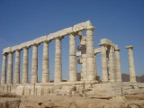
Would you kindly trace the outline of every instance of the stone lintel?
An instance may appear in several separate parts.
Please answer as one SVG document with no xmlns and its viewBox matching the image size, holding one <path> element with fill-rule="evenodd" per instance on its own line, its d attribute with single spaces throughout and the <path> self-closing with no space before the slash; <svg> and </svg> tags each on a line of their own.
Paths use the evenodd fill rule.
<svg viewBox="0 0 144 108">
<path fill-rule="evenodd" d="M 62 30 L 56 31 L 58 32 L 51 33 L 48 35 L 47 36 L 46 40 L 51 40 L 56 39 L 56 38 L 65 36 L 69 34 L 73 33 L 72 27 L 67 28 Z"/>
<path fill-rule="evenodd" d="M 9 53 L 11 50 L 12 52 L 18 49 L 22 49 L 26 47 L 30 47 L 36 44 L 38 44 L 38 45 L 43 42 L 45 41 L 49 41 L 55 39 L 59 37 L 63 37 L 72 33 L 77 33 L 78 37 L 80 35 L 79 31 L 86 30 L 86 29 L 90 29 L 94 28 L 91 23 L 90 21 L 85 21 L 87 22 L 84 22 L 77 24 L 72 27 L 69 27 L 65 29 L 52 33 L 48 34 L 50 35 L 45 35 L 41 37 L 35 39 L 31 41 L 28 41 L 18 45 L 12 47 L 8 47 L 3 50 L 3 54 L 5 53 Z"/>
</svg>

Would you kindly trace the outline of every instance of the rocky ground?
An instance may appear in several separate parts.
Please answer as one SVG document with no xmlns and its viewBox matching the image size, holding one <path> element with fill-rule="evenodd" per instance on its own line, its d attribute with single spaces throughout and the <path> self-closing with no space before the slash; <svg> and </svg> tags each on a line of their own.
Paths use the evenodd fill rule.
<svg viewBox="0 0 144 108">
<path fill-rule="evenodd" d="M 57 95 L 59 96 L 54 95 L 36 96 L 18 96 L 10 94 L 4 94 L 0 95 L 0 108 L 144 108 L 144 93 L 140 93 L 138 94 L 130 95 L 120 96 L 109 98 L 102 99 L 78 96 L 63 96 Z"/>
</svg>

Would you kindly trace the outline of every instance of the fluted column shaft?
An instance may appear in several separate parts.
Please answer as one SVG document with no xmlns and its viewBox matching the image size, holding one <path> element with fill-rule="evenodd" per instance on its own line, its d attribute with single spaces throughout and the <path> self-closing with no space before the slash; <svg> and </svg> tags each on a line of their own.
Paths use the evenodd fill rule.
<svg viewBox="0 0 144 108">
<path fill-rule="evenodd" d="M 86 79 L 89 81 L 95 80 L 94 64 L 94 48 L 93 37 L 93 33 L 94 27 L 93 26 L 89 26 L 91 27 L 87 28 L 86 33 L 86 49 L 87 63 L 87 68 Z"/>
<path fill-rule="evenodd" d="M 23 50 L 23 63 L 22 74 L 23 72 L 22 77 L 22 82 L 23 84 L 28 83 L 28 48 L 26 46 Z"/>
<path fill-rule="evenodd" d="M 114 55 L 114 49 L 111 45 L 109 57 L 109 61 L 110 75 L 110 82 L 114 82 L 115 80 L 115 76 L 114 71 L 115 73 L 115 68 Z"/>
<path fill-rule="evenodd" d="M 125 47 L 128 49 L 128 53 L 129 63 L 129 68 L 130 78 L 130 82 L 136 82 L 135 68 L 134 61 L 133 52 L 133 48 L 134 47 L 130 46 Z"/>
<path fill-rule="evenodd" d="M 43 54 L 42 67 L 42 83 L 50 82 L 49 81 L 49 53 L 48 46 L 48 42 L 44 42 L 43 45 Z"/>
<path fill-rule="evenodd" d="M 61 38 L 56 38 L 55 43 L 56 41 L 55 48 L 55 62 L 54 75 L 54 82 L 61 82 L 62 80 L 62 67 L 61 54 Z"/>
<path fill-rule="evenodd" d="M 86 81 L 86 77 L 87 67 L 87 58 L 86 54 L 82 54 L 82 77 L 81 75 L 82 78 L 80 79 Z"/>
<path fill-rule="evenodd" d="M 116 62 L 116 78 L 117 82 L 121 82 L 122 80 L 121 74 L 121 70 L 120 57 L 120 49 L 116 49 L 115 52 L 115 56 L 116 60 L 115 58 Z"/>
<path fill-rule="evenodd" d="M 8 67 L 7 80 L 7 84 L 12 84 L 12 79 L 13 65 L 13 54 L 14 53 L 10 52 L 8 54 Z"/>
<path fill-rule="evenodd" d="M 108 77 L 107 68 L 107 64 L 106 51 L 106 46 L 102 45 L 100 45 L 101 47 L 101 56 L 102 70 L 102 82 L 108 82 Z"/>
<path fill-rule="evenodd" d="M 15 66 L 14 79 L 14 84 L 19 84 L 20 82 L 20 51 L 18 49 L 15 53 L 16 57 L 15 55 Z"/>
<path fill-rule="evenodd" d="M 69 37 L 69 81 L 76 81 L 77 79 L 76 66 L 76 38 L 72 33 Z"/>
<path fill-rule="evenodd" d="M 96 53 L 94 56 L 94 71 L 96 76 L 97 76 L 97 72 L 96 63 Z"/>
<path fill-rule="evenodd" d="M 33 45 L 32 54 L 32 66 L 31 79 L 31 83 L 37 83 L 38 81 L 38 45 Z"/>
<path fill-rule="evenodd" d="M 6 84 L 6 69 L 7 65 L 6 67 L 7 62 L 6 64 L 7 59 L 7 55 L 5 54 L 3 54 L 2 65 L 2 71 L 1 80 L 1 84 Z"/>
</svg>

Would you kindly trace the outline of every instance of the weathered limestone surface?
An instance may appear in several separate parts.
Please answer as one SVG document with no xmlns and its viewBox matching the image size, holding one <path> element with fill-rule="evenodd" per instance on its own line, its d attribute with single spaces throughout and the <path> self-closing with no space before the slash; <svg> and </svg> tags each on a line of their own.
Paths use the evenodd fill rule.
<svg viewBox="0 0 144 108">
<path fill-rule="evenodd" d="M 69 81 L 76 81 L 77 79 L 77 70 L 76 67 L 77 69 L 76 64 L 76 36 L 75 38 L 74 34 L 71 34 L 69 37 Z"/>
<path fill-rule="evenodd" d="M 22 77 L 22 82 L 23 84 L 28 83 L 28 48 L 26 46 L 23 50 L 23 61 L 22 74 L 23 72 Z"/>
<path fill-rule="evenodd" d="M 130 78 L 130 82 L 136 82 L 135 68 L 134 62 L 133 51 L 133 46 L 127 46 L 126 48 L 128 49 L 128 53 L 129 63 L 129 68 Z"/>
<path fill-rule="evenodd" d="M 16 51 L 15 62 L 15 67 L 14 80 L 14 84 L 19 84 L 20 82 L 20 50 L 18 50 Z"/>
<path fill-rule="evenodd" d="M 50 82 L 49 81 L 49 55 L 48 42 L 44 42 L 43 45 L 43 55 L 42 68 L 42 83 Z"/>
<path fill-rule="evenodd" d="M 55 41 L 55 62 L 54 75 L 54 82 L 61 82 L 62 80 L 62 67 L 61 54 L 61 38 L 57 38 Z"/>
<path fill-rule="evenodd" d="M 32 66 L 31 79 L 31 83 L 37 83 L 38 81 L 38 45 L 36 44 L 33 45 L 32 54 Z"/>
</svg>

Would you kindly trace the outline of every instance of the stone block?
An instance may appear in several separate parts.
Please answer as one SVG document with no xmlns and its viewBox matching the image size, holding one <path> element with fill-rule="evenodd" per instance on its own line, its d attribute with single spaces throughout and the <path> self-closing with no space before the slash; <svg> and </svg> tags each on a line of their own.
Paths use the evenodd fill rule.
<svg viewBox="0 0 144 108">
<path fill-rule="evenodd" d="M 77 24 L 73 26 L 73 31 L 75 32 L 83 30 L 92 25 L 90 21 L 85 21 L 87 22 L 84 22 Z"/>
<path fill-rule="evenodd" d="M 37 38 L 33 40 L 33 44 L 39 44 L 45 41 L 46 41 L 47 36 L 46 38 L 46 36 L 42 36 L 42 37 Z"/>
<path fill-rule="evenodd" d="M 11 47 L 6 47 L 8 48 L 3 49 L 3 54 L 11 52 Z"/>
</svg>

